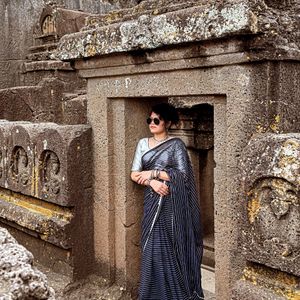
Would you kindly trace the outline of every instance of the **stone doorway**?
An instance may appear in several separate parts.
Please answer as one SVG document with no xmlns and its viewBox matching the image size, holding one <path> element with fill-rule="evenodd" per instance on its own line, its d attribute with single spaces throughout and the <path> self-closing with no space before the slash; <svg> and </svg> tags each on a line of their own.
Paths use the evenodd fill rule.
<svg viewBox="0 0 300 300">
<path fill-rule="evenodd" d="M 120 169 L 120 162 L 124 162 L 124 176 L 112 178 L 109 186 L 110 202 L 109 206 L 112 207 L 110 219 L 114 219 L 114 229 L 110 232 L 114 235 L 114 239 L 110 239 L 107 254 L 111 256 L 112 277 L 117 283 L 128 282 L 127 289 L 136 289 L 139 278 L 140 252 L 140 224 L 143 208 L 143 189 L 131 182 L 129 176 L 134 150 L 139 139 L 150 135 L 145 120 L 154 104 L 168 101 L 177 107 L 180 117 L 180 123 L 178 127 L 171 130 L 170 135 L 181 137 L 188 149 L 193 166 L 199 193 L 200 205 L 201 206 L 204 238 L 204 252 L 203 267 L 210 271 L 210 276 L 214 271 L 215 262 L 214 253 L 214 137 L 214 101 L 218 102 L 219 97 L 182 97 L 187 101 L 189 105 L 181 105 L 178 97 L 146 97 L 109 99 L 107 108 L 109 124 L 109 134 L 110 138 L 109 149 L 108 169 L 110 174 L 117 174 Z M 194 98 L 191 103 L 189 98 Z M 111 188 L 117 186 L 123 188 Z M 223 96 L 221 100 L 224 105 Z M 125 259 L 126 265 L 122 263 Z"/>
<path fill-rule="evenodd" d="M 178 136 L 184 140 L 187 146 L 192 162 L 199 194 L 199 202 L 202 214 L 202 218 L 204 245 L 204 250 L 203 265 L 209 269 L 214 270 L 215 263 L 214 256 L 214 196 L 213 192 L 214 188 L 214 137 L 213 133 L 214 121 L 214 112 L 213 105 L 207 104 L 197 104 L 189 108 L 178 108 L 180 116 L 180 123 L 178 128 L 172 130 L 172 134 Z"/>
<path fill-rule="evenodd" d="M 210 298 L 215 291 L 215 265 L 214 236 L 214 169 L 215 165 L 214 158 L 214 108 L 212 104 L 203 103 L 194 105 L 189 108 L 177 108 L 180 115 L 180 123 L 177 129 L 172 130 L 171 134 L 178 136 L 185 141 L 192 162 L 199 195 L 199 203 L 201 211 L 201 218 L 203 229 L 203 236 L 204 250 L 202 264 L 202 282 L 206 297 Z"/>
<path fill-rule="evenodd" d="M 214 169 L 215 165 L 214 158 L 214 109 L 213 102 L 205 103 L 209 100 L 202 97 L 198 97 L 199 103 L 193 104 L 189 107 L 182 106 L 178 101 L 178 97 L 153 97 L 135 99 L 131 98 L 123 99 L 115 99 L 110 101 L 110 108 L 112 119 L 116 119 L 116 127 L 115 132 L 120 132 L 122 126 L 119 117 L 121 111 L 117 112 L 121 107 L 123 102 L 123 110 L 125 117 L 124 127 L 125 131 L 127 150 L 133 152 L 139 138 L 144 137 L 149 135 L 148 129 L 145 123 L 145 119 L 150 112 L 152 105 L 161 102 L 171 102 L 177 107 L 180 117 L 180 122 L 178 127 L 170 130 L 170 135 L 177 136 L 181 138 L 186 144 L 192 162 L 199 194 L 200 205 L 202 213 L 202 218 L 204 241 L 203 271 L 204 277 L 209 277 L 209 283 L 210 287 L 209 291 L 214 292 L 214 271 L 215 266 L 214 243 Z M 127 190 L 131 196 L 129 197 L 138 204 L 135 210 L 135 219 L 138 223 L 142 216 L 142 193 L 132 182 L 128 182 L 128 186 Z M 138 281 L 138 267 L 139 263 L 138 254 L 138 250 L 136 247 L 134 258 L 136 267 L 132 274 Z M 135 228 L 135 243 L 138 244 L 140 235 L 138 226 Z M 132 130 L 132 128 L 138 128 L 138 130 Z M 128 207 L 128 213 L 132 210 Z M 214 96 L 214 100 L 219 98 Z M 126 167 L 129 171 L 130 166 Z M 134 115 L 134 118 L 129 117 Z M 129 160 L 131 161 L 131 155 Z"/>
<path fill-rule="evenodd" d="M 141 138 L 149 135 L 145 120 L 153 104 L 158 102 L 167 101 L 175 105 L 185 118 L 183 113 L 193 111 L 192 115 L 188 115 L 182 123 L 187 128 L 178 128 L 174 134 L 180 135 L 188 147 L 198 151 L 191 151 L 192 161 L 196 169 L 194 173 L 199 174 L 197 180 L 200 186 L 200 173 L 198 169 L 202 168 L 202 178 L 208 172 L 206 160 L 215 161 L 214 176 L 214 187 L 211 180 L 210 194 L 213 188 L 214 217 L 214 225 L 210 226 L 212 234 L 214 227 L 215 235 L 214 251 L 210 251 L 211 256 L 205 254 L 206 258 L 212 257 L 210 264 L 213 268 L 215 260 L 216 291 L 224 291 L 223 287 L 228 281 L 228 276 L 224 282 L 223 277 L 227 276 L 227 269 L 223 269 L 228 259 L 224 251 L 228 251 L 229 238 L 224 239 L 230 226 L 223 226 L 224 220 L 223 216 L 227 213 L 227 178 L 226 173 L 227 167 L 227 113 L 227 99 L 226 94 L 220 92 L 216 93 L 197 89 L 193 90 L 194 94 L 190 94 L 190 87 L 184 83 L 181 76 L 174 75 L 180 81 L 165 91 L 164 83 L 169 82 L 171 74 L 165 78 L 166 74 L 156 75 L 163 78 L 159 78 L 140 73 L 140 76 L 108 77 L 90 78 L 88 82 L 88 119 L 93 128 L 93 147 L 97 150 L 94 154 L 95 189 L 94 193 L 95 209 L 95 241 L 101 241 L 101 247 L 95 247 L 96 270 L 103 276 L 120 285 L 126 284 L 126 291 L 135 290 L 139 280 L 140 249 L 139 245 L 140 237 L 140 222 L 142 214 L 143 192 L 142 187 L 134 185 L 130 179 L 130 169 L 137 141 Z M 206 117 L 207 126 L 201 125 L 199 121 L 191 122 L 191 117 L 202 120 Z M 203 147 L 204 135 L 211 146 Z M 144 81 L 147 81 L 147 89 L 144 88 Z M 188 145 L 197 142 L 195 146 Z M 180 86 L 181 90 L 175 90 Z M 204 162 L 200 165 L 199 160 Z"/>
</svg>

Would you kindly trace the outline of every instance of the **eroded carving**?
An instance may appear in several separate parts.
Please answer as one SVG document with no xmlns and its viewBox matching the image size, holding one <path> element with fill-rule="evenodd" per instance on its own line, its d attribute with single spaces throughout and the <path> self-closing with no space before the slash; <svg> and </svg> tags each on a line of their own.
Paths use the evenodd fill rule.
<svg viewBox="0 0 300 300">
<path fill-rule="evenodd" d="M 289 134 L 270 134 L 255 137 L 244 150 L 241 164 L 243 177 L 243 187 L 246 195 L 247 213 L 248 222 L 245 222 L 243 241 L 243 246 L 244 252 L 248 260 L 253 262 L 257 262 L 279 270 L 300 276 L 299 264 L 300 260 L 300 149 L 300 134 L 296 133 Z"/>
<path fill-rule="evenodd" d="M 252 236 L 256 246 L 261 248 L 260 250 L 273 253 L 286 258 L 292 258 L 299 255 L 300 241 L 298 237 L 300 230 L 300 203 L 297 188 L 291 183 L 283 179 L 277 178 L 265 178 L 260 180 L 259 180 L 249 194 L 250 198 L 248 205 L 248 217 L 252 227 Z"/>
<path fill-rule="evenodd" d="M 45 17 L 42 24 L 42 33 L 45 34 L 52 34 L 56 32 L 56 27 L 55 22 L 53 16 L 49 15 Z"/>
<path fill-rule="evenodd" d="M 3 176 L 3 156 L 0 148 L 0 180 Z"/>
<path fill-rule="evenodd" d="M 40 179 L 42 183 L 42 190 L 44 194 L 44 196 L 47 195 L 55 195 L 59 194 L 60 190 L 61 181 L 60 174 L 60 162 L 58 156 L 53 151 L 47 150 L 41 154 L 40 163 L 41 170 L 40 175 Z"/>
<path fill-rule="evenodd" d="M 29 179 L 28 160 L 28 156 L 26 152 L 23 147 L 19 146 L 15 146 L 12 152 L 11 163 L 10 167 L 11 171 L 12 178 L 15 182 L 20 183 L 25 187 L 28 183 Z"/>
</svg>

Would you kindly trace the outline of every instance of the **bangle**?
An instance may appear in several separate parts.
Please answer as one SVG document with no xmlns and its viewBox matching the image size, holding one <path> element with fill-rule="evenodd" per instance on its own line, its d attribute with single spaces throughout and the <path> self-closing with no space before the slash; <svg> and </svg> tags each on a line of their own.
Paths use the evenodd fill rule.
<svg viewBox="0 0 300 300">
<path fill-rule="evenodd" d="M 148 179 L 146 180 L 147 182 L 147 186 L 151 186 L 150 185 L 151 180 L 154 180 L 152 179 Z"/>
<path fill-rule="evenodd" d="M 151 170 L 151 174 L 149 180 L 150 178 L 150 180 L 155 178 L 154 175 L 155 170 Z"/>
</svg>

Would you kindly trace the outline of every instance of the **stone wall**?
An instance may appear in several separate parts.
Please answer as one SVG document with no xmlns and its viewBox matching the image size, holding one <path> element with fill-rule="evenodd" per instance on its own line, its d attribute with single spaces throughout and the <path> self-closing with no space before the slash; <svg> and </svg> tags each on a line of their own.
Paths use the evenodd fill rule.
<svg viewBox="0 0 300 300">
<path fill-rule="evenodd" d="M 93 255 L 92 244 L 93 236 L 90 230 L 93 226 L 91 219 L 92 214 L 91 193 L 91 186 L 90 127 L 81 125 L 64 126 L 51 123 L 9 122 L 4 120 L 0 124 L 0 211 L 1 223 L 12 230 L 21 242 L 36 255 L 37 260 L 59 272 L 79 277 L 90 272 Z M 86 167 L 80 168 L 78 164 Z"/>
<path fill-rule="evenodd" d="M 2 29 L 0 34 L 0 38 L 2 42 L 0 49 L 0 89 L 21 85 L 24 85 L 24 81 L 20 73 L 22 70 L 22 65 L 26 57 L 29 52 L 29 48 L 34 44 L 33 34 L 35 26 L 40 17 L 41 13 L 47 2 L 53 3 L 54 1 L 26 0 L 20 2 L 16 0 L 11 1 L 1 0 L 0 3 L 0 26 Z M 63 6 L 67 9 L 79 10 L 92 13 L 105 13 L 113 9 L 123 7 L 122 1 L 94 1 L 96 0 L 80 1 L 78 0 L 70 1 L 61 0 L 56 3 Z M 135 4 L 133 0 L 131 4 Z"/>
</svg>

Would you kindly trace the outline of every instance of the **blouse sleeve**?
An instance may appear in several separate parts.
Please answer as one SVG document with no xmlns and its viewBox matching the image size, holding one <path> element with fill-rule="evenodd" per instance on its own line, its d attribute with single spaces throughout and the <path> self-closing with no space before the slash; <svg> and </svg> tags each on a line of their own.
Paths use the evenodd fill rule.
<svg viewBox="0 0 300 300">
<path fill-rule="evenodd" d="M 131 171 L 142 171 L 142 159 L 141 161 L 142 155 L 142 140 L 140 140 L 137 145 L 133 161 Z"/>
</svg>

